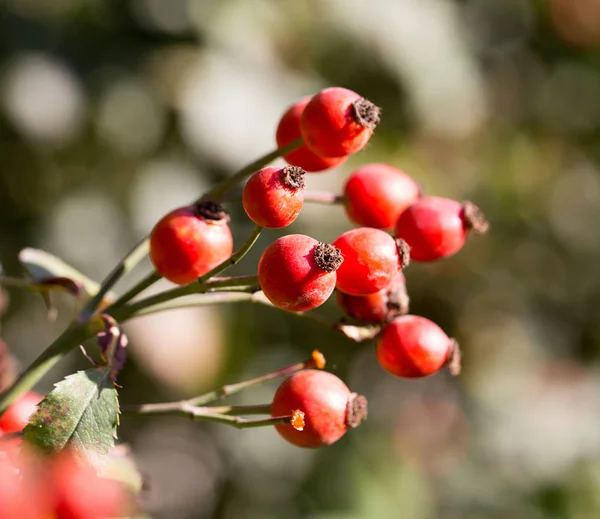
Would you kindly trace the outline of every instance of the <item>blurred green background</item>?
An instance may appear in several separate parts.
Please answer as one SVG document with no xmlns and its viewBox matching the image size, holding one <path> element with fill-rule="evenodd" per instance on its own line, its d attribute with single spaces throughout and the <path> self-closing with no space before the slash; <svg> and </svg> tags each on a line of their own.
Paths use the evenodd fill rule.
<svg viewBox="0 0 600 519">
<path fill-rule="evenodd" d="M 43 247 L 99 280 L 167 209 L 189 202 L 214 182 L 273 148 L 278 117 L 298 98 L 333 84 L 354 89 L 383 108 L 382 122 L 367 148 L 337 170 L 309 176 L 309 189 L 340 192 L 345 178 L 359 163 L 386 162 L 403 169 L 422 183 L 428 193 L 473 201 L 489 216 L 492 233 L 471 240 L 457 256 L 437 264 L 411 265 L 406 272 L 412 312 L 433 319 L 464 348 L 464 374 L 454 381 L 445 372 L 421 381 L 400 381 L 381 371 L 370 347 L 353 344 L 315 324 L 251 305 L 183 310 L 140 319 L 130 324 L 130 360 L 120 379 L 124 404 L 176 399 L 300 360 L 316 346 L 327 355 L 329 369 L 370 399 L 369 420 L 330 448 L 312 452 L 289 446 L 272 429 L 237 430 L 174 419 L 122 420 L 121 440 L 130 442 L 148 485 L 141 502 L 152 518 L 477 519 L 579 519 L 600 517 L 600 47 L 600 4 L 594 0 L 55 0 L 5 0 L 0 9 L 0 260 L 8 274 L 18 274 L 17 252 L 24 246 Z M 67 323 L 73 306 L 65 298 L 58 323 L 48 322 L 42 301 L 32 295 L 12 291 L 0 332 L 23 367 L 34 358 Z M 351 227 L 341 207 L 309 206 L 289 230 L 329 241 Z M 52 372 L 37 389 L 47 391 L 64 375 L 87 364 L 78 352 Z M 236 243 L 241 243 L 252 227 L 239 204 L 229 204 Z M 268 231 L 235 272 L 253 274 L 261 250 L 277 233 Z M 268 403 L 277 384 L 258 388 L 235 400 L 244 403 Z M 340 315 L 331 300 L 319 313 L 336 320 Z M 151 268 L 147 262 L 135 274 L 140 277 Z"/>
</svg>

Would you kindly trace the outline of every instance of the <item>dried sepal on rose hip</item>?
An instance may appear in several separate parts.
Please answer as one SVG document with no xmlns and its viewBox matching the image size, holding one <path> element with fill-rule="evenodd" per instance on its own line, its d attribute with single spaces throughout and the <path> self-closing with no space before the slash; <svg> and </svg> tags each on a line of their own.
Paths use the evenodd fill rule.
<svg viewBox="0 0 600 519">
<path fill-rule="evenodd" d="M 231 256 L 233 249 L 233 238 L 228 225 L 229 216 L 218 203 L 210 201 L 203 201 L 176 209 L 164 216 L 156 225 L 150 235 L 150 258 L 156 269 L 163 277 L 176 284 L 190 283 L 208 272 Z"/>
<path fill-rule="evenodd" d="M 359 296 L 351 295 L 338 291 L 336 297 L 337 304 L 347 316 L 357 320 L 369 323 L 379 323 L 390 320 L 399 315 L 403 315 L 408 312 L 409 304 L 409 297 L 406 288 L 406 284 L 404 274 L 400 271 L 398 271 L 388 286 L 375 293 L 367 295 Z"/>
<path fill-rule="evenodd" d="M 429 376 L 437 372 L 447 364 L 452 374 L 457 375 L 460 371 L 460 353 L 457 342 L 450 338 L 446 334 L 438 325 L 426 318 L 414 315 L 405 315 L 396 318 L 385 326 L 377 344 L 377 358 L 381 366 L 388 372 L 396 376 L 406 378 L 416 378 Z"/>
<path fill-rule="evenodd" d="M 301 117 L 305 107 L 311 99 L 310 95 L 299 100 L 286 111 L 279 122 L 276 133 L 276 139 L 278 147 L 282 147 L 296 140 L 301 138 L 300 123 Z M 347 160 L 347 157 L 339 157 L 331 158 L 321 157 L 315 154 L 304 145 L 282 157 L 291 165 L 300 167 L 308 172 L 320 172 L 335 167 L 339 166 Z"/>
<path fill-rule="evenodd" d="M 304 203 L 305 171 L 297 166 L 288 166 L 283 168 L 266 167 L 258 171 L 251 176 L 245 185 L 242 196 L 242 204 L 249 218 L 258 225 L 268 228 L 280 228 L 288 226 L 297 218 L 301 211 Z"/>
<path fill-rule="evenodd" d="M 292 375 L 281 384 L 274 397 L 272 405 L 272 416 L 278 416 L 289 415 L 292 410 L 301 410 L 304 416 L 304 426 L 302 430 L 297 429 L 291 424 L 283 424 L 275 426 L 279 434 L 286 440 L 296 446 L 314 448 L 329 445 L 337 441 L 351 428 L 358 426 L 367 415 L 367 402 L 366 398 L 350 391 L 343 381 L 336 376 L 328 372 L 315 370 L 305 370 Z"/>
<path fill-rule="evenodd" d="M 321 157 L 343 157 L 356 153 L 366 145 L 374 130 L 380 121 L 380 109 L 372 103 L 355 92 L 341 87 L 331 87 L 323 90 L 313 96 L 304 109 L 300 123 L 301 134 L 307 148 Z"/>
<path fill-rule="evenodd" d="M 462 248 L 469 233 L 473 232 L 479 234 L 485 233 L 488 229 L 488 224 L 480 210 L 470 202 L 460 202 L 446 198 L 438 197 L 424 197 L 417 201 L 403 212 L 398 219 L 395 228 L 396 236 L 406 241 L 411 247 L 410 256 L 412 260 L 424 262 L 432 261 L 451 256 Z"/>
<path fill-rule="evenodd" d="M 258 265 L 258 275 L 259 283 L 264 294 L 271 303 L 286 310 L 295 312 L 311 310 L 323 304 L 329 297 L 335 288 L 336 280 L 336 272 L 343 260 L 338 250 L 330 244 L 320 242 L 308 236 L 297 234 L 292 234 L 280 238 L 271 243 L 264 251 Z"/>
<path fill-rule="evenodd" d="M 401 213 L 420 198 L 420 187 L 417 182 L 404 172 L 387 164 L 375 163 L 361 166 L 351 173 L 344 186 L 344 197 L 346 214 L 351 221 L 362 226 L 383 229 L 393 229 Z"/>
<path fill-rule="evenodd" d="M 406 244 L 402 241 L 398 242 L 383 230 L 366 227 L 360 227 L 346 232 L 336 239 L 333 245 L 339 249 L 343 257 L 344 261 L 338 270 L 336 288 L 340 291 L 352 295 L 366 295 L 375 293 L 389 286 L 396 273 L 407 265 L 408 259 Z"/>
</svg>

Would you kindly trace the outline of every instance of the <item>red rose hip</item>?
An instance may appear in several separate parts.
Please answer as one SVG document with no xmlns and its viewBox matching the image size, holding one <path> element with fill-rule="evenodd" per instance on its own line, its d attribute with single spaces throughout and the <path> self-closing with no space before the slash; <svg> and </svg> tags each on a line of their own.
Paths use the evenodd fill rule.
<svg viewBox="0 0 600 519">
<path fill-rule="evenodd" d="M 311 97 L 307 96 L 298 101 L 288 109 L 282 117 L 277 128 L 276 137 L 277 144 L 280 148 L 302 137 L 300 129 L 300 122 L 302 114 Z M 316 155 L 304 145 L 287 154 L 283 157 L 289 164 L 300 167 L 308 172 L 318 172 L 339 166 L 347 160 L 347 157 L 343 157 L 327 158 Z"/>
<path fill-rule="evenodd" d="M 373 294 L 361 296 L 350 295 L 339 291 L 337 292 L 336 301 L 338 305 L 344 312 L 348 316 L 364 322 L 374 323 L 378 323 L 389 320 L 394 317 L 408 313 L 409 298 L 406 289 L 405 278 L 402 272 L 398 271 L 389 286 Z"/>
<path fill-rule="evenodd" d="M 390 373 L 399 377 L 414 378 L 429 376 L 440 370 L 447 362 L 451 362 L 451 369 L 454 375 L 458 373 L 458 347 L 455 341 L 449 338 L 437 324 L 423 317 L 412 315 L 406 315 L 396 318 L 385 326 L 377 345 L 377 358 L 381 366 Z"/>
<path fill-rule="evenodd" d="M 487 232 L 488 226 L 483 215 L 476 206 L 469 202 L 460 203 L 450 199 L 438 197 L 424 197 L 412 205 L 401 214 L 395 226 L 396 237 L 405 240 L 410 246 L 410 256 L 412 260 L 425 262 L 432 261 L 453 255 L 462 248 L 470 230 L 479 234 Z"/>
<path fill-rule="evenodd" d="M 6 433 L 17 432 L 22 431 L 28 423 L 30 417 L 36 409 L 38 404 L 43 400 L 43 396 L 34 392 L 29 392 L 24 394 L 11 404 L 2 416 L 0 416 L 0 430 Z"/>
<path fill-rule="evenodd" d="M 258 266 L 258 277 L 261 288 L 265 296 L 276 306 L 289 311 L 306 311 L 318 307 L 326 301 L 334 290 L 336 281 L 336 271 L 343 260 L 339 252 L 331 245 L 319 242 L 308 236 L 297 234 L 293 234 L 279 238 L 269 245 L 263 253 Z"/>
<path fill-rule="evenodd" d="M 366 398 L 351 392 L 341 379 L 331 373 L 317 370 L 305 370 L 297 373 L 285 380 L 278 389 L 274 397 L 272 405 L 272 417 L 289 415 L 297 409 L 304 413 L 304 427 L 301 431 L 294 428 L 292 424 L 283 424 L 275 426 L 279 434 L 290 443 L 302 447 L 314 448 L 332 444 L 337 441 L 351 428 L 358 426 L 367 414 L 367 402 Z"/>
<path fill-rule="evenodd" d="M 380 110 L 372 103 L 350 90 L 339 87 L 331 87 L 323 90 L 314 96 L 305 107 L 301 117 L 300 126 L 301 133 L 307 148 L 316 154 L 323 157 L 344 157 L 357 152 L 365 146 L 380 121 Z"/>
<path fill-rule="evenodd" d="M 366 295 L 375 293 L 387 287 L 400 268 L 407 266 L 408 252 L 403 243 L 395 241 L 391 236 L 382 230 L 365 227 L 349 230 L 334 241 L 333 245 L 339 249 L 343 257 L 344 261 L 338 270 L 336 288 L 340 291 L 352 295 Z"/>
<path fill-rule="evenodd" d="M 420 187 L 412 178 L 402 171 L 386 164 L 375 163 L 361 166 L 350 175 L 344 187 L 345 208 L 349 219 L 358 225 L 383 229 L 392 229 L 401 213 L 412 204 L 417 201 L 420 195 Z"/>
<path fill-rule="evenodd" d="M 230 257 L 233 251 L 233 239 L 228 224 L 229 218 L 220 205 L 214 202 L 206 201 L 179 208 L 167 214 L 156 225 L 150 234 L 150 257 L 155 268 L 164 277 L 175 284 L 185 284 L 196 280 Z"/>
<path fill-rule="evenodd" d="M 292 166 L 282 168 L 266 167 L 253 174 L 245 185 L 242 196 L 243 207 L 250 218 L 258 225 L 269 228 L 282 228 L 292 223 L 298 216 L 302 210 L 304 198 L 303 193 L 305 187 L 304 172 L 301 168 Z"/>
</svg>

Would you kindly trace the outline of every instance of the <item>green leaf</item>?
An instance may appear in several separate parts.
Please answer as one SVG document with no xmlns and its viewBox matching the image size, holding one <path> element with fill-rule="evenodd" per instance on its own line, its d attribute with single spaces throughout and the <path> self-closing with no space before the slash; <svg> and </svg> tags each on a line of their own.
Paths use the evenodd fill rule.
<svg viewBox="0 0 600 519">
<path fill-rule="evenodd" d="M 90 458 L 97 454 L 106 455 L 114 445 L 119 417 L 118 396 L 114 383 L 110 380 L 110 369 L 103 367 L 78 372 L 69 376 L 55 385 L 55 389 L 46 396 L 30 419 L 29 425 L 25 429 L 25 440 L 48 453 L 55 453 L 67 448 L 74 449 Z"/>
<path fill-rule="evenodd" d="M 68 278 L 83 286 L 88 295 L 94 295 L 100 290 L 100 285 L 59 258 L 49 253 L 42 250 L 31 248 L 23 248 L 19 254 L 19 260 L 29 275 L 36 281 L 55 277 Z"/>
</svg>

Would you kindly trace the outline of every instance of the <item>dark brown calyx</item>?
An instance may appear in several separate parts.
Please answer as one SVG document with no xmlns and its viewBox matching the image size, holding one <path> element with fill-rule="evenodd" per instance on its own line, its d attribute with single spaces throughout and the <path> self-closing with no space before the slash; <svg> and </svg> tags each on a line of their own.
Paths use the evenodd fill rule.
<svg viewBox="0 0 600 519">
<path fill-rule="evenodd" d="M 346 425 L 351 428 L 357 427 L 363 420 L 367 418 L 368 410 L 368 401 L 365 397 L 356 393 L 352 393 L 348 401 L 346 411 Z"/>
<path fill-rule="evenodd" d="M 302 168 L 294 166 L 287 166 L 282 169 L 281 175 L 281 179 L 284 185 L 290 188 L 295 190 L 300 189 L 304 189 L 306 185 L 305 178 L 305 172 Z"/>
<path fill-rule="evenodd" d="M 333 272 L 337 270 L 343 262 L 343 257 L 339 249 L 330 244 L 321 242 L 316 245 L 313 254 L 314 260 L 319 268 L 326 272 Z"/>
<path fill-rule="evenodd" d="M 447 364 L 449 371 L 452 376 L 458 376 L 461 372 L 462 367 L 461 364 L 461 351 L 458 343 L 455 339 L 451 339 L 451 349 Z"/>
<path fill-rule="evenodd" d="M 194 209 L 198 217 L 199 217 L 214 223 L 226 223 L 230 221 L 229 213 L 217 202 L 210 200 L 196 202 Z"/>
<path fill-rule="evenodd" d="M 410 263 L 410 252 L 411 248 L 408 243 L 404 240 L 399 238 L 400 239 L 396 239 L 396 243 L 398 251 L 399 257 L 399 268 L 402 270 L 406 268 Z"/>
<path fill-rule="evenodd" d="M 356 121 L 361 125 L 372 130 L 375 129 L 380 122 L 380 117 L 381 109 L 365 98 L 360 98 L 353 103 L 353 110 Z"/>
<path fill-rule="evenodd" d="M 393 282 L 392 283 L 388 290 L 387 297 L 387 302 L 388 314 L 387 319 L 392 319 L 399 315 L 404 315 L 408 313 L 410 299 L 407 292 L 405 282 L 400 278 Z"/>
<path fill-rule="evenodd" d="M 467 229 L 471 230 L 477 234 L 483 234 L 487 232 L 489 228 L 489 224 L 481 210 L 476 205 L 469 201 L 462 202 L 462 215 L 464 223 Z"/>
</svg>

